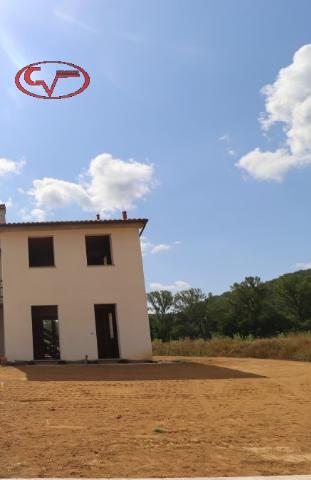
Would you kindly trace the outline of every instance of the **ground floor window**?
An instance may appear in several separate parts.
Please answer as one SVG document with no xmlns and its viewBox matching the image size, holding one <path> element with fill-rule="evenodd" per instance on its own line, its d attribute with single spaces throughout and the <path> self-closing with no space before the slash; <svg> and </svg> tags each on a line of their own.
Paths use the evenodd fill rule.
<svg viewBox="0 0 311 480">
<path fill-rule="evenodd" d="M 31 306 L 32 319 L 33 339 L 34 359 L 36 360 L 60 359 L 59 335 L 58 314 L 58 308 L 54 305 L 45 306 Z"/>
<path fill-rule="evenodd" d="M 95 310 L 96 330 L 97 337 L 98 355 L 98 359 L 109 358 L 119 358 L 119 354 L 118 335 L 116 317 L 115 304 L 98 304 L 94 306 Z"/>
</svg>

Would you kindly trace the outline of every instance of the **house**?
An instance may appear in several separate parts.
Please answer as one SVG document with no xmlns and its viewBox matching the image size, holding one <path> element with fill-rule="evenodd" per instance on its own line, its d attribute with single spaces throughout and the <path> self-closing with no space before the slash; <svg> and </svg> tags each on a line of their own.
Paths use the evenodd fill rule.
<svg viewBox="0 0 311 480">
<path fill-rule="evenodd" d="M 147 224 L 147 219 L 128 219 L 125 211 L 121 220 L 101 220 L 97 215 L 97 220 L 18 223 L 5 223 L 5 205 L 0 205 L 0 243 L 1 251 L 0 268 L 1 290 L 0 321 L 0 355 L 5 355 L 8 361 L 57 360 L 71 361 L 104 359 L 117 358 L 139 360 L 150 359 L 152 354 L 139 235 Z"/>
</svg>

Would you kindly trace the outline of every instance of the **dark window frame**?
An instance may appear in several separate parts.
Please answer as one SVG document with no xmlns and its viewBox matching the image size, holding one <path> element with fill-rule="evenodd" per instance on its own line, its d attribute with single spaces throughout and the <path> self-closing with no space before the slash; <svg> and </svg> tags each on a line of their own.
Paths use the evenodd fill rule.
<svg viewBox="0 0 311 480">
<path fill-rule="evenodd" d="M 28 237 L 28 260 L 29 268 L 52 268 L 56 266 L 55 261 L 55 253 L 54 240 L 54 236 L 48 235 L 50 236 L 38 236 Z M 35 265 L 31 258 L 31 242 L 32 240 L 36 241 L 43 240 L 47 240 L 47 239 L 51 241 L 52 245 L 52 254 L 51 259 L 52 257 L 52 263 L 49 263 L 45 265 Z"/>
<path fill-rule="evenodd" d="M 98 235 L 94 234 L 90 234 L 92 235 L 85 235 L 84 239 L 85 249 L 86 263 L 88 267 L 110 267 L 115 265 L 114 262 L 113 256 L 112 243 L 111 234 L 102 234 Z M 89 263 L 88 251 L 87 240 L 89 238 L 101 238 L 105 237 L 108 238 L 108 242 L 109 250 L 108 261 L 110 255 L 110 262 L 109 264 L 109 260 L 107 264 L 103 263 Z"/>
</svg>

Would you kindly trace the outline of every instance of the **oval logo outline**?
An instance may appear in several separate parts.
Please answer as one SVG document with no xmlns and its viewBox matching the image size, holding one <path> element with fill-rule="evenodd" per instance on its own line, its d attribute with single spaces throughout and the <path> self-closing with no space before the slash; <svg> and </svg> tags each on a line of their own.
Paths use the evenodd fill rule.
<svg viewBox="0 0 311 480">
<path fill-rule="evenodd" d="M 88 73 L 81 67 L 75 64 L 69 62 L 59 61 L 39 61 L 41 62 L 36 62 L 28 65 L 24 67 L 18 71 L 15 77 L 15 84 L 18 89 L 24 93 L 30 96 L 41 99 L 63 99 L 75 96 L 83 92 L 89 86 L 90 82 L 90 77 Z M 80 71 L 83 75 L 84 81 L 81 87 L 73 92 L 63 95 L 56 96 L 52 96 L 40 95 L 27 90 L 20 82 L 21 75 L 26 72 L 28 68 L 32 67 L 43 64 L 57 64 L 66 65 L 74 68 Z"/>
</svg>

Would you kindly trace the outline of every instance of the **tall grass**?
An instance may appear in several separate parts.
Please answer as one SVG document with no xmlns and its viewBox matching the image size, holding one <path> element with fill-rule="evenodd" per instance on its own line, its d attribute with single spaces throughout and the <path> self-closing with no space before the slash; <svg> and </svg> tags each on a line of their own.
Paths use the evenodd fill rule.
<svg viewBox="0 0 311 480">
<path fill-rule="evenodd" d="M 236 357 L 248 357 L 268 359 L 281 359 L 301 361 L 311 361 L 311 332 L 306 332 L 279 336 L 271 338 L 259 339 L 253 339 L 251 338 L 243 339 L 239 337 L 231 338 L 215 338 L 208 340 L 199 339 L 195 340 L 187 339 L 175 340 L 168 342 L 163 342 L 160 340 L 153 340 L 153 355 L 180 356 L 213 356 Z"/>
</svg>

